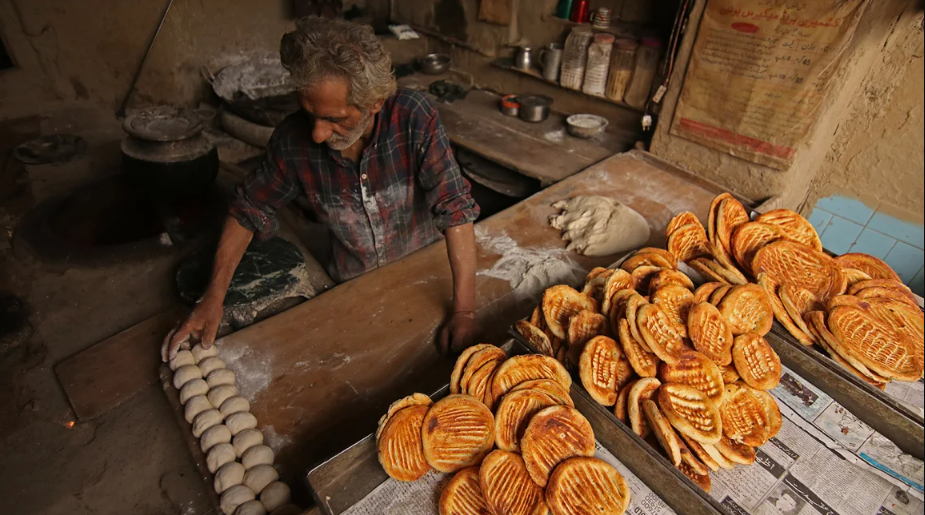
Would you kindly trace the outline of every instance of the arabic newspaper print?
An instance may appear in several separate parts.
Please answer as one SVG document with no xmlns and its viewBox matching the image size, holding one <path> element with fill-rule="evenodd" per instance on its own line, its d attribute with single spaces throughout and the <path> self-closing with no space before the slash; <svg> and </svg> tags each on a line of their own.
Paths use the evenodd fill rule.
<svg viewBox="0 0 925 515">
<path fill-rule="evenodd" d="M 782 170 L 792 163 L 797 145 L 806 135 L 815 118 L 831 80 L 848 45 L 867 2 L 863 0 L 818 0 L 813 2 L 782 0 L 709 0 L 704 12 L 671 129 L 672 134 L 749 161 Z"/>
<path fill-rule="evenodd" d="M 624 478 L 631 491 L 630 505 L 627 509 L 626 513 L 634 515 L 675 515 L 674 511 L 655 493 L 644 483 L 624 466 L 613 454 L 598 442 L 596 442 L 595 457 L 612 465 Z"/>
<path fill-rule="evenodd" d="M 435 515 L 438 511 L 438 505 L 440 494 L 452 475 L 431 471 L 422 478 L 414 482 L 402 482 L 389 478 L 359 502 L 345 511 L 342 515 Z"/>
</svg>

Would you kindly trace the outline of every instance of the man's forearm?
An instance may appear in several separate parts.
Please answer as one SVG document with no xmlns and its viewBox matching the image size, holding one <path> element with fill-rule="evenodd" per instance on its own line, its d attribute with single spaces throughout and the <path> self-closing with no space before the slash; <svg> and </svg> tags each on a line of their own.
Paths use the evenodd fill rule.
<svg viewBox="0 0 925 515">
<path fill-rule="evenodd" d="M 454 312 L 475 312 L 475 283 L 476 261 L 474 230 L 473 223 L 468 223 L 447 229 L 446 236 L 448 257 L 453 277 L 453 306 Z"/>
<path fill-rule="evenodd" d="M 226 293 L 237 267 L 253 236 L 253 232 L 245 228 L 233 216 L 228 216 L 225 221 L 223 229 L 214 260 L 210 283 L 203 297 L 214 301 L 223 302 Z"/>
</svg>

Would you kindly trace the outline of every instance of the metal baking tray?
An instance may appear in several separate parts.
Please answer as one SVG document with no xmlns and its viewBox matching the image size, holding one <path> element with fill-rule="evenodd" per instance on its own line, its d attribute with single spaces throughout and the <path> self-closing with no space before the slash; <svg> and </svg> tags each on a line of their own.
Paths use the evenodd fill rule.
<svg viewBox="0 0 925 515">
<path fill-rule="evenodd" d="M 897 445 L 902 451 L 920 459 L 925 459 L 925 419 L 911 408 L 859 378 L 816 348 L 803 345 L 792 336 L 782 325 L 775 321 L 771 331 L 765 338 L 778 354 L 785 366 L 811 382 L 864 422 Z"/>
<path fill-rule="evenodd" d="M 779 355 L 783 365 L 810 381 L 857 417 L 898 446 L 904 452 L 919 459 L 925 459 L 925 420 L 921 414 L 882 391 L 865 382 L 834 361 L 820 349 L 803 345 L 792 336 L 780 323 L 775 320 L 771 331 L 765 338 Z M 618 268 L 631 252 L 607 268 Z M 525 341 L 517 334 L 518 341 Z"/>
<path fill-rule="evenodd" d="M 719 503 L 698 487 L 638 436 L 616 420 L 612 413 L 592 400 L 578 382 L 574 382 L 570 393 L 576 407 L 588 420 L 594 430 L 596 440 L 603 446 L 676 512 L 688 515 L 729 514 Z M 318 506 L 324 515 L 339 515 L 363 499 L 388 478 L 378 462 L 374 433 L 311 470 L 307 475 L 306 480 Z M 518 335 L 501 347 L 511 356 L 533 352 Z M 446 395 L 449 389 L 448 385 L 432 396 L 436 400 Z"/>
</svg>

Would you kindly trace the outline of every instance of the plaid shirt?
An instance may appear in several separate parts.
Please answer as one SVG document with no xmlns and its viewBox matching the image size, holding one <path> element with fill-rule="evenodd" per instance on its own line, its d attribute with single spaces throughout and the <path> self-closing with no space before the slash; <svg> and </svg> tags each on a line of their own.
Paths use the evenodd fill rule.
<svg viewBox="0 0 925 515">
<path fill-rule="evenodd" d="M 310 115 L 301 111 L 286 118 L 275 130 L 267 146 L 264 162 L 236 188 L 229 213 L 261 240 L 270 237 L 279 227 L 275 211 L 300 195 L 304 198 L 299 203 L 311 217 L 326 225 L 332 237 L 331 261 L 326 268 L 335 280 L 344 281 L 396 260 L 437 240 L 446 229 L 473 221 L 479 215 L 479 208 L 470 194 L 470 185 L 461 175 L 435 107 L 423 93 L 400 88 L 397 93 L 387 99 L 376 117 L 373 133 L 358 163 L 345 159 L 340 152 L 312 140 L 313 123 Z"/>
</svg>

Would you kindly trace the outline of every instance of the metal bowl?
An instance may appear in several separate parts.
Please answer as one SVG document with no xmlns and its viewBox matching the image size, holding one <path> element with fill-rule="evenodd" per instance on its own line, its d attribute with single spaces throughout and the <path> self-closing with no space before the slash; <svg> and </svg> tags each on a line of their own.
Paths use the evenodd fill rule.
<svg viewBox="0 0 925 515">
<path fill-rule="evenodd" d="M 586 139 L 595 137 L 603 132 L 609 123 L 607 119 L 597 115 L 589 114 L 577 114 L 569 116 L 566 120 L 568 133 L 573 136 Z"/>
<path fill-rule="evenodd" d="M 423 73 L 433 75 L 437 75 L 446 72 L 451 68 L 452 61 L 449 55 L 437 53 L 433 53 L 422 57 L 419 61 L 420 68 Z"/>
</svg>

